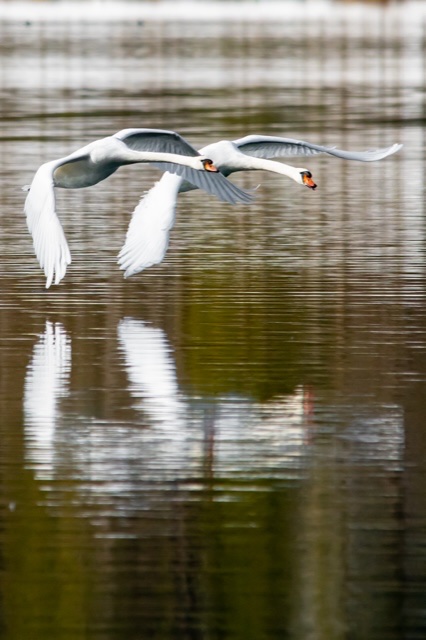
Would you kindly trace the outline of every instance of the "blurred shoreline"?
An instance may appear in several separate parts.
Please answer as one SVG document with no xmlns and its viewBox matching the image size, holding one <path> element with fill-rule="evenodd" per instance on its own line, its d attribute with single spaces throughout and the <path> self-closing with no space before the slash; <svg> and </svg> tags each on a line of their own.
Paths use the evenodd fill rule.
<svg viewBox="0 0 426 640">
<path fill-rule="evenodd" d="M 0 1 L 0 19 L 4 20 L 30 22 L 35 21 L 59 21 L 63 20 L 80 21 L 129 21 L 136 20 L 198 22 L 206 22 L 214 20 L 241 21 L 245 22 L 260 21 L 293 20 L 310 22 L 325 17 L 332 20 L 365 18 L 366 13 L 373 18 L 385 15 L 406 21 L 414 21 L 426 14 L 426 2 L 419 0 L 376 2 L 339 2 L 331 0 L 275 0 L 211 1 L 161 0 L 148 2 L 126 1 L 120 2 L 107 0 L 71 1 L 66 0 L 40 1 Z"/>
</svg>

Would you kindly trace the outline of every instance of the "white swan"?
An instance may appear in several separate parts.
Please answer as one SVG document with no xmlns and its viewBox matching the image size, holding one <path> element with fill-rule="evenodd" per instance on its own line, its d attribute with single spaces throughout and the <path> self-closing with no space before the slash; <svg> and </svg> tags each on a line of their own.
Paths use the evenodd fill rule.
<svg viewBox="0 0 426 640">
<path fill-rule="evenodd" d="M 398 151 L 403 145 L 395 144 L 388 148 L 358 152 L 345 151 L 288 138 L 268 136 L 251 135 L 234 141 L 222 141 L 205 146 L 200 152 L 209 156 L 222 174 L 226 176 L 238 171 L 265 170 L 290 177 L 295 181 L 312 189 L 316 187 L 309 170 L 294 167 L 268 159 L 276 157 L 309 156 L 324 153 L 343 159 L 369 162 L 382 159 Z M 178 193 L 188 191 L 196 188 L 178 176 L 166 173 L 142 199 L 134 211 L 128 230 L 125 243 L 118 257 L 118 264 L 128 277 L 162 261 L 167 250 L 169 239 L 169 233 L 174 224 L 177 198 Z"/>
<path fill-rule="evenodd" d="M 65 274 L 67 266 L 71 261 L 70 251 L 60 222 L 55 211 L 54 187 L 75 189 L 94 185 L 113 174 L 120 166 L 138 163 L 153 163 L 168 172 L 176 173 L 190 183 L 228 202 L 250 202 L 253 197 L 225 179 L 207 156 L 202 155 L 177 133 L 170 131 L 151 129 L 125 129 L 111 136 L 95 141 L 67 156 L 41 165 L 33 178 L 25 204 L 25 210 L 28 228 L 33 238 L 35 253 L 47 279 L 46 289 L 53 283 L 58 284 Z"/>
</svg>

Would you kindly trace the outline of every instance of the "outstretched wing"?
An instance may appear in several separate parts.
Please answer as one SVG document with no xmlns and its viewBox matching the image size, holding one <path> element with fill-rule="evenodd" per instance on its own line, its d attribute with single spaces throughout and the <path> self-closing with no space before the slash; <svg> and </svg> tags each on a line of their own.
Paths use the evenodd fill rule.
<svg viewBox="0 0 426 640">
<path fill-rule="evenodd" d="M 270 136 L 250 135 L 232 142 L 244 153 L 255 157 L 266 158 L 302 156 L 309 156 L 324 153 L 343 159 L 367 162 L 380 160 L 396 152 L 403 147 L 401 144 L 395 144 L 386 148 L 356 152 L 341 150 L 332 147 L 328 147 L 294 139 Z"/>
<path fill-rule="evenodd" d="M 125 271 L 125 277 L 131 276 L 153 265 L 160 263 L 163 259 L 168 247 L 170 231 L 174 224 L 175 218 L 177 197 L 182 180 L 179 176 L 166 173 L 141 199 L 134 211 L 127 233 L 125 243 L 118 257 L 118 263 L 121 269 Z"/>
<path fill-rule="evenodd" d="M 55 199 L 53 177 L 53 171 L 58 165 L 57 161 L 42 164 L 34 176 L 27 196 L 24 209 L 26 216 L 28 228 L 32 236 L 35 253 L 41 267 L 44 271 L 46 278 L 46 288 L 49 288 L 53 281 L 56 285 L 65 276 L 67 265 L 71 263 L 71 257 L 68 245 L 62 227 L 55 210 Z"/>
<path fill-rule="evenodd" d="M 162 170 L 177 174 L 192 184 L 224 201 L 232 203 L 249 203 L 253 201 L 253 196 L 229 181 L 221 174 L 208 171 L 199 171 L 183 165 L 165 162 L 153 162 L 152 164 Z M 177 132 L 153 129 L 125 129 L 112 136 L 121 140 L 133 150 L 150 152 L 171 153 L 186 156 L 200 156 L 199 152 L 182 137 Z"/>
<path fill-rule="evenodd" d="M 199 156 L 199 153 L 192 145 L 176 132 L 158 129 L 151 129 L 144 128 L 140 129 L 125 129 L 120 131 L 113 135 L 113 137 L 120 139 L 131 149 L 138 151 L 170 153 L 187 156 Z"/>
<path fill-rule="evenodd" d="M 220 200 L 234 204 L 239 202 L 249 204 L 254 200 L 254 196 L 238 187 L 219 172 L 199 171 L 186 166 L 163 162 L 157 163 L 152 163 L 161 170 L 176 174 L 191 184 L 204 191 L 219 198 Z"/>
</svg>

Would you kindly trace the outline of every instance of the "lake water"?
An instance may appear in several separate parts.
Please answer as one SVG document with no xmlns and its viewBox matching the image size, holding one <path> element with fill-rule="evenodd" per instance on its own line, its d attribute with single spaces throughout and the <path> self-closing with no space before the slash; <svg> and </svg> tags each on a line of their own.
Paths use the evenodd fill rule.
<svg viewBox="0 0 426 640">
<path fill-rule="evenodd" d="M 0 229 L 0 503 L 1 637 L 7 640 L 86 639 L 420 640 L 426 637 L 426 265 L 425 215 L 426 107 L 425 22 L 402 7 L 310 15 L 307 4 L 289 19 L 257 21 L 239 20 L 132 20 L 64 21 L 29 19 L 25 14 L 0 22 Z M 91 189 L 57 193 L 57 207 L 74 257 L 63 283 L 46 291 L 23 215 L 24 191 L 39 164 L 64 155 L 95 139 L 129 126 L 175 129 L 197 146 L 254 133 L 289 136 L 348 149 L 365 149 L 404 143 L 401 153 L 369 165 L 323 156 L 288 162 L 310 168 L 319 187 L 314 193 L 278 175 L 246 173 L 232 179 L 247 190 L 257 187 L 254 205 L 231 206 L 201 192 L 182 194 L 165 262 L 124 281 L 116 261 L 134 205 L 161 174 L 148 166 L 129 167 Z"/>
</svg>

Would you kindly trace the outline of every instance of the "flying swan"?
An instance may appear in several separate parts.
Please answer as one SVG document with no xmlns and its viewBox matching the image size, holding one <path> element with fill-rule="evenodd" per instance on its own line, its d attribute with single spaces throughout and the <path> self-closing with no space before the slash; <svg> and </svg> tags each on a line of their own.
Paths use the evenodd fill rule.
<svg viewBox="0 0 426 640">
<path fill-rule="evenodd" d="M 176 132 L 154 129 L 125 129 L 105 138 L 95 141 L 65 157 L 42 164 L 36 173 L 30 186 L 23 188 L 29 191 L 24 208 L 28 227 L 33 239 L 35 253 L 46 278 L 46 289 L 53 283 L 58 284 L 65 275 L 67 266 L 71 261 L 70 251 L 60 222 L 56 214 L 54 187 L 76 189 L 94 185 L 110 176 L 121 166 L 137 163 L 152 163 L 170 174 L 175 173 L 196 188 L 200 188 L 227 202 L 251 202 L 252 196 L 239 188 L 222 175 L 207 156 L 202 155 Z"/>
<path fill-rule="evenodd" d="M 403 145 L 395 144 L 387 148 L 357 152 L 340 150 L 333 147 L 327 147 L 289 138 L 269 136 L 251 135 L 234 141 L 220 141 L 205 147 L 199 151 L 213 160 L 214 164 L 225 177 L 240 171 L 263 170 L 287 176 L 296 182 L 312 189 L 317 188 L 308 170 L 287 165 L 270 159 L 278 157 L 309 156 L 324 153 L 343 159 L 370 162 L 380 160 L 398 151 Z M 177 199 L 178 193 L 188 191 L 197 188 L 181 177 L 166 172 L 152 189 L 146 193 L 134 210 L 124 245 L 118 257 L 118 264 L 128 277 L 162 261 L 167 250 L 170 231 L 174 225 Z"/>
</svg>

